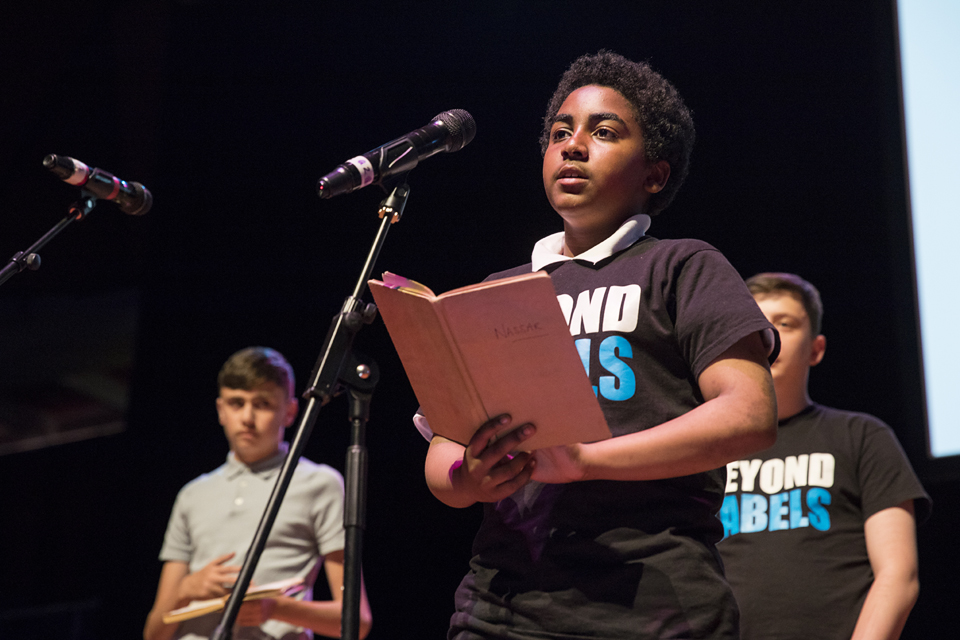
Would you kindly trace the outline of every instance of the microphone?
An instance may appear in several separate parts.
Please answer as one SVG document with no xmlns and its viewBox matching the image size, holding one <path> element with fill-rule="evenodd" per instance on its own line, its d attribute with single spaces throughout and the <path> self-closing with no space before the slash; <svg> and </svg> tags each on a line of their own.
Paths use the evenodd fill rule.
<svg viewBox="0 0 960 640">
<path fill-rule="evenodd" d="M 431 123 L 342 164 L 318 180 L 317 191 L 320 198 L 325 199 L 351 192 L 375 183 L 380 184 L 386 179 L 408 172 L 417 166 L 418 162 L 441 152 L 451 152 L 458 151 L 472 141 L 476 132 L 476 125 L 472 116 L 465 110 L 455 109 L 436 115 Z"/>
<path fill-rule="evenodd" d="M 61 179 L 72 185 L 79 186 L 100 199 L 114 200 L 123 212 L 132 215 L 142 215 L 148 212 L 153 202 L 152 194 L 140 183 L 124 181 L 109 173 L 100 169 L 92 168 L 81 162 L 69 157 L 50 154 L 44 158 L 43 165 Z"/>
</svg>

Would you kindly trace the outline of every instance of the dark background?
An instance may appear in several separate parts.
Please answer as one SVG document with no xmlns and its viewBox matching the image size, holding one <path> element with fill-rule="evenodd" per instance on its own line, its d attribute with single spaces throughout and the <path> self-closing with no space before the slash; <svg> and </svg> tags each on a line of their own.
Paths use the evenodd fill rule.
<svg viewBox="0 0 960 640">
<path fill-rule="evenodd" d="M 528 260 L 532 242 L 561 227 L 542 193 L 538 139 L 544 107 L 563 70 L 576 56 L 606 48 L 650 63 L 674 83 L 694 112 L 698 133 L 690 179 L 650 232 L 657 237 L 698 237 L 717 246 L 744 277 L 763 270 L 796 271 L 821 288 L 829 353 L 811 377 L 811 395 L 823 403 L 876 414 L 893 426 L 935 500 L 933 517 L 919 530 L 922 593 L 902 637 L 927 639 L 951 628 L 957 593 L 957 475 L 926 460 L 901 141 L 894 16 L 891 2 L 632 2 L 340 3 L 308 1 L 144 0 L 41 1 L 5 7 L 0 34 L 0 174 L 0 256 L 23 250 L 64 216 L 77 191 L 41 168 L 46 153 L 68 155 L 149 186 L 156 200 L 148 216 L 131 219 L 104 202 L 83 222 L 73 224 L 42 251 L 43 269 L 17 275 L 0 288 L 0 306 L 44 295 L 87 297 L 118 289 L 137 292 L 139 320 L 126 431 L 120 434 L 0 457 L 0 638 L 138 638 L 160 574 L 157 556 L 172 500 L 183 483 L 221 463 L 227 450 L 214 412 L 215 374 L 225 358 L 244 345 L 269 344 L 287 355 L 302 382 L 310 372 L 331 319 L 352 287 L 378 224 L 376 186 L 329 202 L 316 199 L 315 180 L 342 161 L 419 127 L 440 111 L 462 107 L 476 118 L 478 133 L 468 149 L 431 159 L 410 175 L 412 195 L 404 217 L 391 231 L 376 270 L 392 270 L 444 291 Z M 416 400 L 379 322 L 361 333 L 356 346 L 375 356 L 382 370 L 369 425 L 370 479 L 365 568 L 377 638 L 442 638 L 480 512 L 446 508 L 429 495 L 421 475 L 426 444 L 410 424 Z M 341 469 L 348 437 L 345 403 L 340 398 L 322 410 L 306 455 Z M 38 356 L 52 348 L 53 338 L 25 345 Z M 65 327 L 76 319 L 66 312 L 46 322 Z M 25 346 L 15 330 L 0 340 Z"/>
</svg>

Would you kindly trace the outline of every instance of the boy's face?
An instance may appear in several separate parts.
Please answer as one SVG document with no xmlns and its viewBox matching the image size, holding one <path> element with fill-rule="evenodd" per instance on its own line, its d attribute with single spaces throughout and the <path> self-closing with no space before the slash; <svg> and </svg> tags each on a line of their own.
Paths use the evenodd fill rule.
<svg viewBox="0 0 960 640">
<path fill-rule="evenodd" d="M 826 343 L 824 335 L 813 336 L 809 317 L 800 299 L 790 292 L 783 291 L 753 296 L 762 312 L 780 334 L 781 348 L 777 359 L 771 366 L 771 374 L 779 394 L 784 390 L 805 391 L 810 367 L 819 363 L 823 358 Z"/>
<path fill-rule="evenodd" d="M 268 382 L 247 390 L 222 387 L 216 402 L 219 421 L 223 428 L 231 450 L 238 459 L 248 465 L 270 457 L 276 453 L 283 438 L 284 430 L 296 417 L 298 404 L 296 398 L 290 398 L 285 389 L 274 383 Z"/>
<path fill-rule="evenodd" d="M 626 219 L 641 212 L 650 195 L 662 189 L 669 175 L 669 165 L 664 161 L 651 166 L 645 158 L 642 130 L 627 99 L 617 91 L 608 87 L 588 85 L 571 93 L 562 104 L 551 129 L 550 141 L 543 160 L 543 180 L 548 199 L 553 207 L 564 219 L 566 228 L 573 231 L 588 229 L 607 230 L 611 233 Z"/>
</svg>

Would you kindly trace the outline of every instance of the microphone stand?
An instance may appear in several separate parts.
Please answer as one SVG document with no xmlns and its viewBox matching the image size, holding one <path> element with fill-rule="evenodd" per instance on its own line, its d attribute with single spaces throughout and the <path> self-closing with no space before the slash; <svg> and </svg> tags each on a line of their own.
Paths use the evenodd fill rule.
<svg viewBox="0 0 960 640">
<path fill-rule="evenodd" d="M 380 204 L 379 214 L 381 223 L 352 294 L 346 298 L 339 314 L 333 318 L 323 347 L 310 377 L 310 385 L 302 396 L 309 401 L 294 433 L 291 444 L 247 555 L 211 640 L 226 640 L 230 638 L 232 628 L 286 491 L 317 417 L 320 408 L 345 389 L 350 391 L 351 445 L 347 452 L 345 474 L 345 557 L 341 628 L 341 639 L 353 640 L 359 639 L 359 621 L 363 535 L 365 527 L 367 459 L 365 429 L 372 393 L 379 376 L 377 365 L 369 359 L 360 360 L 351 350 L 353 339 L 365 323 L 369 324 L 376 318 L 376 305 L 362 303 L 361 297 L 391 225 L 401 219 L 409 194 L 405 172 L 383 187 L 390 194 Z"/>
<path fill-rule="evenodd" d="M 40 268 L 41 260 L 37 252 L 72 222 L 84 219 L 96 205 L 96 196 L 83 189 L 80 200 L 72 204 L 69 210 L 69 215 L 64 218 L 25 251 L 17 252 L 0 272 L 0 286 L 14 275 L 26 269 L 35 271 Z"/>
</svg>

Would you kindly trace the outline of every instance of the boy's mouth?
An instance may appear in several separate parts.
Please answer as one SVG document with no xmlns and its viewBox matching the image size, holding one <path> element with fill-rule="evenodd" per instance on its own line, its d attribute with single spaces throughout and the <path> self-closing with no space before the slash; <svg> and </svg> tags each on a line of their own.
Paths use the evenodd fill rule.
<svg viewBox="0 0 960 640">
<path fill-rule="evenodd" d="M 587 174 L 577 167 L 572 165 L 565 165 L 556 173 L 556 179 L 561 182 L 568 182 L 572 183 L 587 179 Z"/>
</svg>

